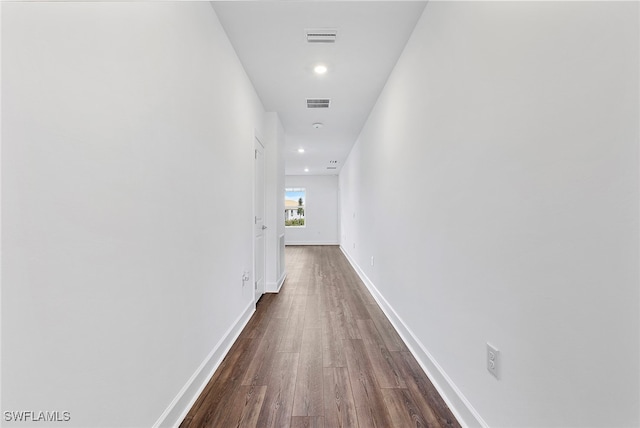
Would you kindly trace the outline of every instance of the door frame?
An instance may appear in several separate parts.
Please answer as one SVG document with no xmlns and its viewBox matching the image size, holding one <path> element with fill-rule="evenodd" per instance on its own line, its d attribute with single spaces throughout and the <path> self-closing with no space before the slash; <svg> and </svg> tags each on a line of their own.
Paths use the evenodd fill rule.
<svg viewBox="0 0 640 428">
<path fill-rule="evenodd" d="M 253 200 L 252 204 L 253 208 L 253 222 L 251 223 L 253 255 L 252 254 L 253 268 L 253 274 L 251 290 L 252 295 L 252 299 L 256 304 L 259 299 L 266 291 L 266 237 L 267 233 L 265 228 L 263 234 L 263 276 L 263 280 L 260 289 L 257 288 L 257 282 L 258 274 L 256 271 L 256 256 L 257 252 L 256 241 L 256 220 L 257 208 L 256 204 L 257 182 L 257 152 L 260 151 L 262 155 L 263 165 L 262 164 L 263 179 L 262 183 L 263 199 L 263 206 L 262 210 L 263 218 L 263 226 L 266 215 L 266 169 L 265 154 L 266 150 L 261 138 L 256 131 L 254 133 L 254 138 L 253 151 L 254 155 L 253 170 Z"/>
</svg>

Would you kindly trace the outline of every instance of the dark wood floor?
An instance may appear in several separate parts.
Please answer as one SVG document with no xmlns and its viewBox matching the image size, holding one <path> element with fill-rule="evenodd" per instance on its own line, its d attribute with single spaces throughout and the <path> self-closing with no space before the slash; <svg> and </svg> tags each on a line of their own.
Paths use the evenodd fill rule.
<svg viewBox="0 0 640 428">
<path fill-rule="evenodd" d="M 452 414 L 338 248 L 330 246 L 307 246 L 286 248 L 287 278 L 280 293 L 263 295 L 255 313 L 183 422 L 180 428 L 209 427 L 358 427 L 367 428 L 460 426 Z"/>
</svg>

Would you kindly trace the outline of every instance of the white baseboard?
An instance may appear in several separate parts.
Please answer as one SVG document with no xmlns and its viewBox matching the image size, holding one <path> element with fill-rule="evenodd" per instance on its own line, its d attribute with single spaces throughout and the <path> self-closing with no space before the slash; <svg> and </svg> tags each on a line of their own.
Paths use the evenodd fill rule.
<svg viewBox="0 0 640 428">
<path fill-rule="evenodd" d="M 489 428 L 487 424 L 420 341 L 403 321 L 359 266 L 342 246 L 339 247 L 351 265 L 359 276 L 389 320 L 397 331 L 415 358 L 446 403 L 460 424 L 465 427 L 478 427 Z"/>
<path fill-rule="evenodd" d="M 295 242 L 286 242 L 285 245 L 288 246 L 325 246 L 323 245 L 332 246 L 336 246 L 341 245 L 337 242 L 306 242 L 308 241 L 301 242 L 297 242 L 293 241 Z"/>
<path fill-rule="evenodd" d="M 283 285 L 287 275 L 286 274 L 286 270 L 282 275 L 278 282 L 277 289 L 276 287 L 276 292 L 279 292 L 282 286 Z"/>
<path fill-rule="evenodd" d="M 255 311 L 255 302 L 251 302 L 219 341 L 181 390 L 154 424 L 152 428 L 171 427 L 178 427 L 185 417 L 219 366 L 233 344 Z"/>
<path fill-rule="evenodd" d="M 283 272 L 282 276 L 280 278 L 277 282 L 271 282 L 267 283 L 267 284 L 265 292 L 268 293 L 279 293 L 280 290 L 286 278 L 286 272 Z"/>
</svg>

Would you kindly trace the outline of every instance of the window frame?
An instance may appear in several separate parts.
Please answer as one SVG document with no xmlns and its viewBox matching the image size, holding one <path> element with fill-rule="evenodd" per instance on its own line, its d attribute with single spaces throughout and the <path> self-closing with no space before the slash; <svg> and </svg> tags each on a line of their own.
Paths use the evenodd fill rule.
<svg viewBox="0 0 640 428">
<path fill-rule="evenodd" d="M 307 224 L 307 189 L 304 187 L 285 187 L 285 193 L 284 197 L 285 201 L 285 228 L 297 229 L 306 228 Z M 303 219 L 303 224 L 299 225 L 287 224 L 287 211 L 289 210 L 286 205 L 286 201 L 291 199 L 287 198 L 287 196 L 290 192 L 293 193 L 302 193 L 302 195 L 296 197 L 296 203 L 301 197 L 303 202 L 301 206 L 303 211 L 300 217 L 295 218 L 291 220 Z"/>
</svg>

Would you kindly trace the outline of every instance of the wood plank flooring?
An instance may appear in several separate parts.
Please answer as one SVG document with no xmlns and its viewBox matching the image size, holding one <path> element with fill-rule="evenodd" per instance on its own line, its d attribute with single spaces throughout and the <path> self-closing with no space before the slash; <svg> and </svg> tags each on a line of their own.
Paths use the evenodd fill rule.
<svg viewBox="0 0 640 428">
<path fill-rule="evenodd" d="M 332 246 L 286 247 L 287 278 L 279 294 L 266 294 L 260 299 L 255 313 L 180 426 L 184 428 L 270 427 L 317 428 L 359 427 L 363 428 L 456 427 L 460 426 L 431 383 L 339 249 Z"/>
</svg>

